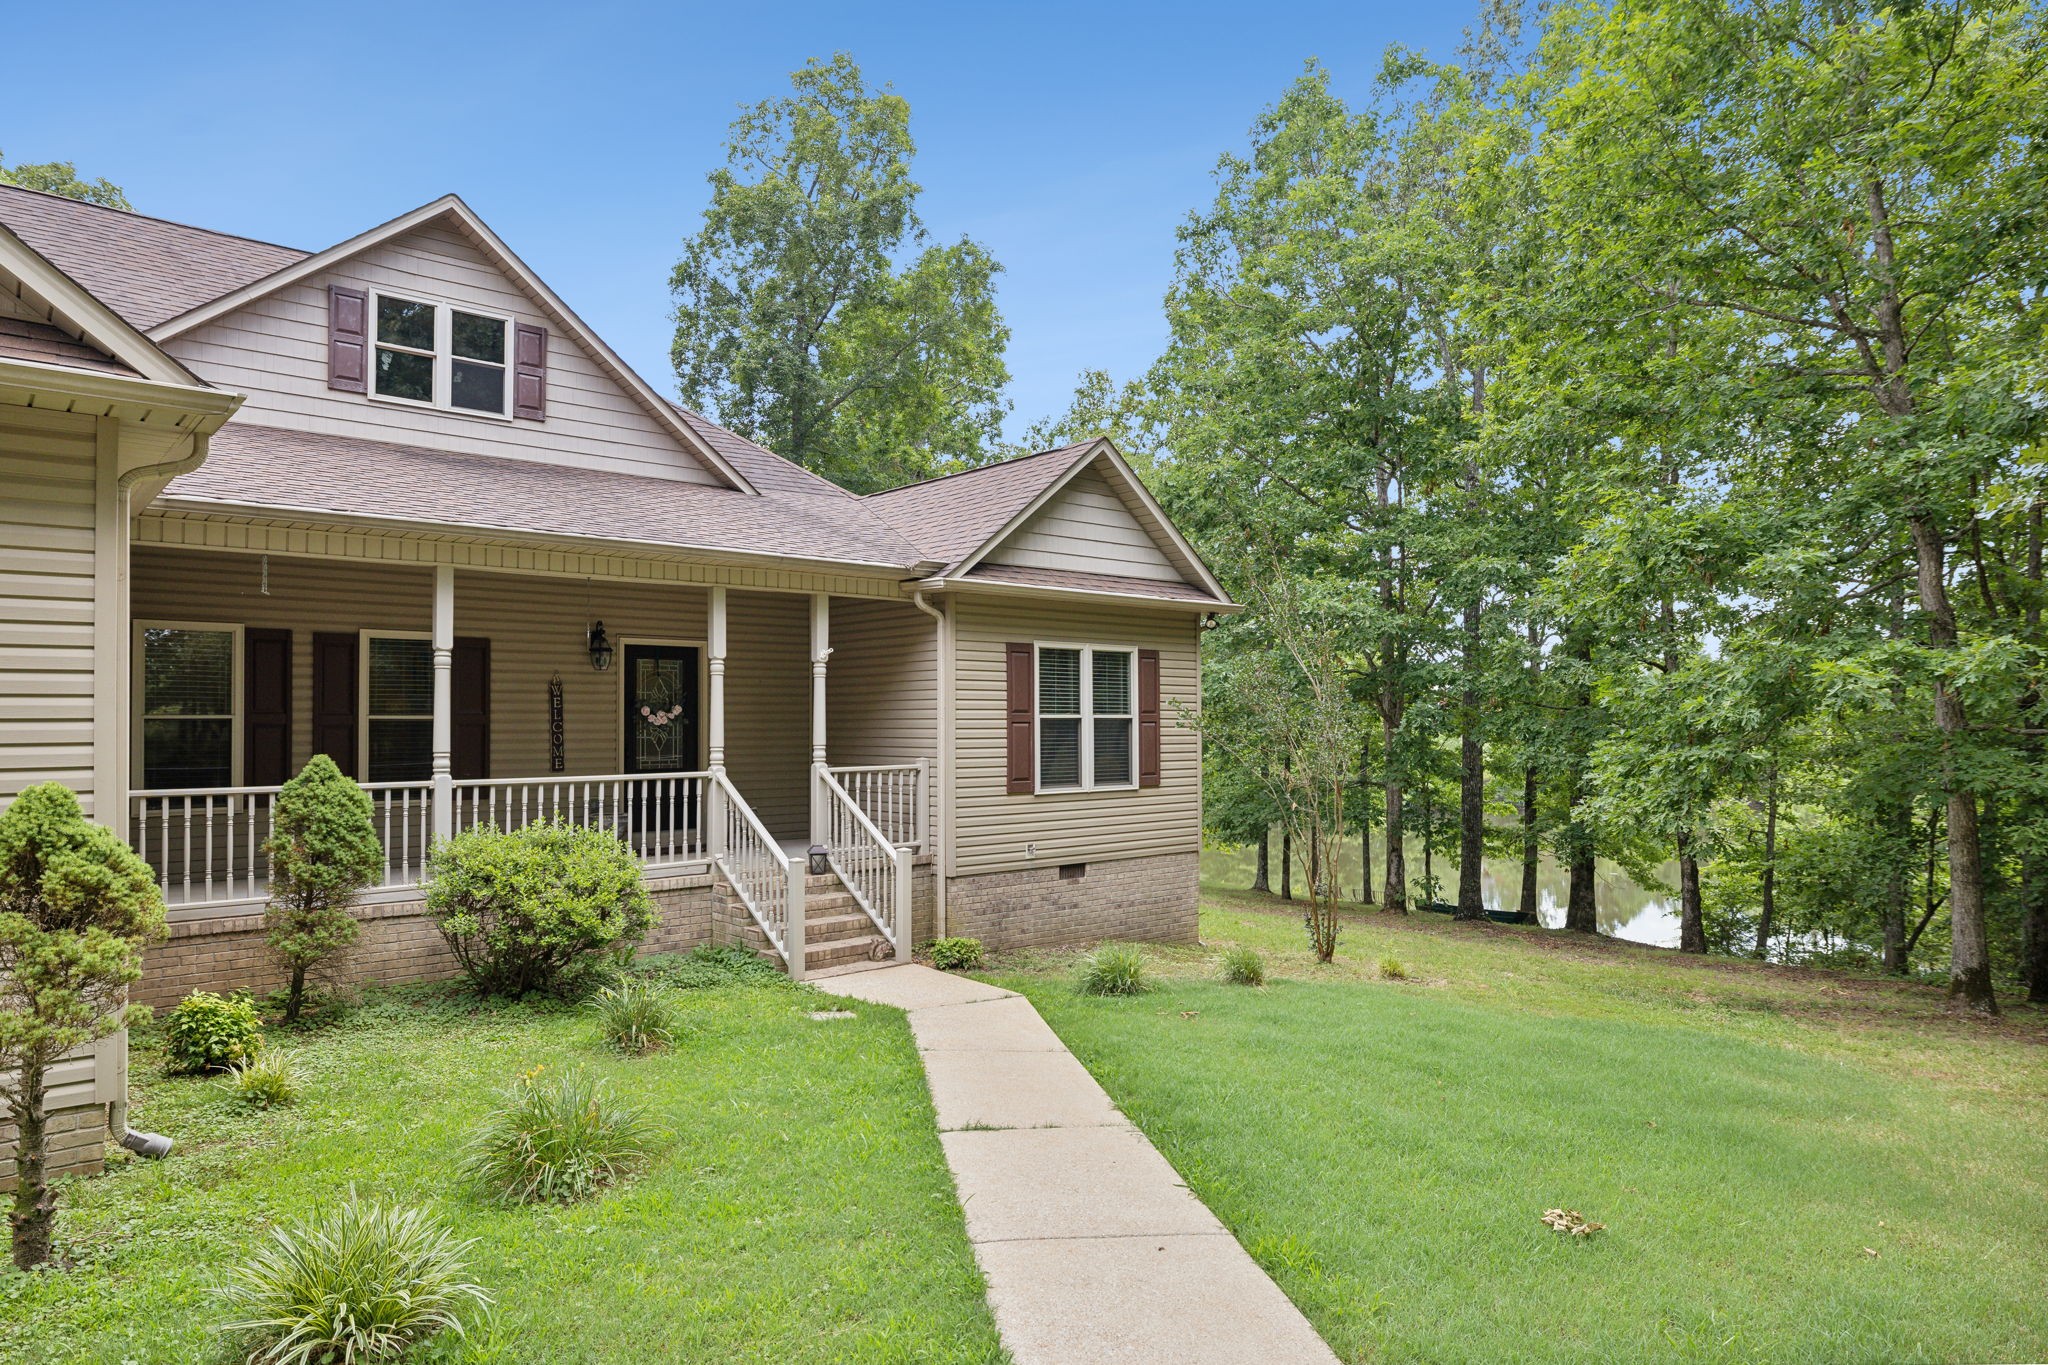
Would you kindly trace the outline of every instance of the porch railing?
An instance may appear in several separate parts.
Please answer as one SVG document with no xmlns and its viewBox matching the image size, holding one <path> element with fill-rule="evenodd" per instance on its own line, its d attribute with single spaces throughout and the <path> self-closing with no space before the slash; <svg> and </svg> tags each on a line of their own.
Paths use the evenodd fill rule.
<svg viewBox="0 0 2048 1365">
<path fill-rule="evenodd" d="M 848 798 L 893 846 L 908 847 L 919 852 L 927 851 L 929 838 L 929 762 L 922 760 L 911 764 L 832 766 L 827 769 Z"/>
<path fill-rule="evenodd" d="M 709 861 L 707 809 L 710 775 L 707 771 L 578 777 L 509 778 L 462 781 L 453 784 L 453 831 L 484 825 L 513 830 L 536 822 L 557 821 L 612 830 L 650 867 Z"/>
<path fill-rule="evenodd" d="M 155 872 L 161 891 L 172 909 L 259 897 L 267 894 L 271 867 L 263 846 L 271 834 L 279 786 L 151 790 L 131 794 L 129 843 Z M 372 819 L 385 854 L 379 885 L 390 887 L 416 885 L 431 838 L 431 784 L 387 782 L 364 784 L 372 802 Z"/>
<path fill-rule="evenodd" d="M 715 862 L 748 912 L 783 960 L 791 979 L 801 979 L 805 972 L 804 911 L 806 870 L 803 857 L 787 855 L 721 769 L 712 775 L 713 827 L 717 835 Z"/>
<path fill-rule="evenodd" d="M 823 841 L 834 869 L 868 917 L 895 947 L 896 961 L 909 962 L 911 934 L 911 847 L 893 841 L 856 802 L 830 768 L 819 774 L 823 790 Z"/>
</svg>

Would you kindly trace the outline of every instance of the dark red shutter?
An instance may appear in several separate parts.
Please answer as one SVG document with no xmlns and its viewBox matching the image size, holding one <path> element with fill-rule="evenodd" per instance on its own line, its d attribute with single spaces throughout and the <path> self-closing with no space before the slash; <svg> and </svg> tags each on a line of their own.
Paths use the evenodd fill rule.
<svg viewBox="0 0 2048 1365">
<path fill-rule="evenodd" d="M 514 369 L 514 398 L 513 411 L 515 418 L 540 421 L 545 419 L 548 332 L 546 328 L 524 324 L 515 324 Z"/>
<path fill-rule="evenodd" d="M 291 690 L 292 634 L 290 630 L 249 628 L 244 633 L 243 783 L 253 786 L 273 786 L 283 784 L 291 775 Z"/>
<path fill-rule="evenodd" d="M 353 633 L 321 633 L 313 635 L 312 674 L 312 752 L 329 756 L 346 776 L 357 777 L 357 746 L 358 636 Z"/>
<path fill-rule="evenodd" d="M 328 349 L 330 389 L 366 394 L 369 362 L 368 325 L 368 295 L 366 291 L 329 285 L 329 336 Z"/>
<path fill-rule="evenodd" d="M 1160 653 L 1153 649 L 1140 649 L 1138 654 L 1138 752 L 1139 786 L 1152 787 L 1161 785 L 1161 712 Z"/>
<path fill-rule="evenodd" d="M 490 725 L 490 640 L 483 638 L 457 637 L 454 642 L 451 683 L 452 775 L 456 780 L 481 780 L 489 778 Z"/>
<path fill-rule="evenodd" d="M 1034 751 L 1035 703 L 1034 651 L 1030 643 L 1008 643 L 1006 649 L 1007 723 L 1007 793 L 1012 794 L 1032 794 L 1035 786 L 1035 755 Z"/>
</svg>

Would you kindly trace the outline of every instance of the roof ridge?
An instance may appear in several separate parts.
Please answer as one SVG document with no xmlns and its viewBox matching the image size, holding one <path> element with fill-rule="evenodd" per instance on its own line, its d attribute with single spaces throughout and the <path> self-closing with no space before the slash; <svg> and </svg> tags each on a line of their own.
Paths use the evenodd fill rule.
<svg viewBox="0 0 2048 1365">
<path fill-rule="evenodd" d="M 159 223 L 230 240 L 250 243 L 309 256 L 316 253 L 305 249 L 188 222 L 92 202 L 8 182 L 0 182 L 0 190 L 8 190 L 62 202 L 69 205 L 119 214 L 130 218 Z"/>
<path fill-rule="evenodd" d="M 951 471 L 945 474 L 865 495 L 858 495 L 862 501 L 879 498 L 906 491 L 926 488 L 948 480 L 1008 467 L 1047 456 L 1075 450 L 1093 444 L 1099 437 L 1010 457 L 963 469 Z"/>
</svg>

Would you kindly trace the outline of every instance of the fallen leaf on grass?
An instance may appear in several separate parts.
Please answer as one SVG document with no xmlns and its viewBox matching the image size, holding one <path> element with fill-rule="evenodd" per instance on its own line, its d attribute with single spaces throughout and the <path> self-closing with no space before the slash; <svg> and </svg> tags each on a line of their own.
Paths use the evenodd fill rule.
<svg viewBox="0 0 2048 1365">
<path fill-rule="evenodd" d="M 1577 1237 L 1589 1237 L 1605 1228 L 1603 1223 L 1588 1221 L 1578 1211 L 1554 1208 L 1543 1213 L 1541 1221 L 1547 1226 L 1561 1233 Z"/>
</svg>

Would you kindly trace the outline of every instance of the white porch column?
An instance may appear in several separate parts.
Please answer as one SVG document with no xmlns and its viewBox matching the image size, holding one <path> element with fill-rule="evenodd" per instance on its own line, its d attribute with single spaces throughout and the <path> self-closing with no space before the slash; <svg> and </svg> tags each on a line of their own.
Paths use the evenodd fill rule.
<svg viewBox="0 0 2048 1365">
<path fill-rule="evenodd" d="M 727 589 L 721 585 L 709 588 L 707 735 L 708 767 L 715 771 L 725 766 L 725 678 L 727 643 Z"/>
<path fill-rule="evenodd" d="M 827 665 L 831 651 L 829 636 L 829 594 L 817 593 L 811 596 L 812 739 L 811 744 L 811 842 L 823 842 L 826 828 L 822 776 L 827 760 Z"/>
<path fill-rule="evenodd" d="M 436 839 L 449 837 L 453 831 L 452 724 L 452 656 L 454 640 L 454 583 L 452 566 L 442 565 L 435 568 L 431 645 L 433 672 L 432 761 L 432 832 Z"/>
</svg>

